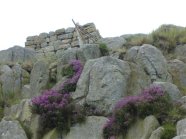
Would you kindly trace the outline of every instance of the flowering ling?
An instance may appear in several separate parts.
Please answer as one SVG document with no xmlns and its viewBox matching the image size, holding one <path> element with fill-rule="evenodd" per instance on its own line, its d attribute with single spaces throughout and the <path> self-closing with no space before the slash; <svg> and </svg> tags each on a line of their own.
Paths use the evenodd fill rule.
<svg viewBox="0 0 186 139">
<path fill-rule="evenodd" d="M 167 105 L 171 104 L 166 94 L 162 89 L 160 86 L 150 86 L 150 87 L 142 91 L 139 95 L 135 96 L 129 96 L 122 99 L 116 103 L 112 116 L 108 120 L 103 129 L 104 137 L 105 139 L 109 139 L 113 138 L 120 133 L 123 133 L 128 130 L 127 129 L 134 121 L 136 118 L 134 117 L 139 116 L 140 117 L 151 115 L 149 114 L 162 115 L 159 113 L 165 112 L 165 114 L 168 110 Z"/>
<path fill-rule="evenodd" d="M 45 90 L 42 94 L 42 95 L 36 97 L 31 100 L 32 104 L 32 111 L 40 115 L 42 126 L 45 128 L 54 128 L 56 127 L 60 129 L 63 129 L 67 130 L 69 125 L 68 121 L 70 121 L 73 123 L 80 119 L 83 119 L 83 117 L 85 115 L 81 115 L 81 111 L 76 110 L 76 107 L 71 103 L 72 101 L 72 96 L 71 98 L 70 92 L 75 90 L 76 84 L 82 72 L 83 68 L 82 63 L 78 60 L 72 60 L 69 65 L 73 68 L 73 75 L 68 78 L 62 85 L 61 88 L 62 88 L 62 92 L 50 89 L 51 90 Z"/>
<path fill-rule="evenodd" d="M 62 83 L 61 87 L 62 93 L 65 92 L 69 91 L 70 92 L 75 91 L 76 85 L 79 79 L 83 69 L 83 66 L 79 60 L 72 60 L 69 65 L 69 66 L 73 66 L 72 67 L 75 72 L 75 73 L 72 77 L 67 79 L 67 80 Z"/>
</svg>

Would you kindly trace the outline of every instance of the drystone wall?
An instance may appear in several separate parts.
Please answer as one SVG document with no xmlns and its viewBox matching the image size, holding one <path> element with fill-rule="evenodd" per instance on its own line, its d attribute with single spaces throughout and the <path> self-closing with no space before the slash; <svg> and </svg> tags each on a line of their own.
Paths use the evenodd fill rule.
<svg viewBox="0 0 186 139">
<path fill-rule="evenodd" d="M 39 50 L 47 47 L 52 46 L 52 50 L 53 48 L 56 52 L 57 51 L 60 49 L 62 49 L 70 47 L 78 47 L 79 45 L 78 36 L 76 31 L 75 28 L 71 27 L 70 28 L 64 29 L 64 28 L 56 30 L 57 31 L 52 31 L 48 33 L 40 33 L 40 34 L 35 36 L 31 36 L 27 37 L 25 44 L 25 47 L 34 49 L 35 50 Z M 96 28 L 94 24 L 95 23 L 89 23 L 82 26 L 82 29 L 86 31 L 86 33 L 90 34 L 96 37 L 97 38 L 101 38 L 101 37 L 98 30 Z M 86 42 L 90 42 L 92 40 L 86 40 Z M 90 38 L 85 38 L 88 39 Z"/>
</svg>

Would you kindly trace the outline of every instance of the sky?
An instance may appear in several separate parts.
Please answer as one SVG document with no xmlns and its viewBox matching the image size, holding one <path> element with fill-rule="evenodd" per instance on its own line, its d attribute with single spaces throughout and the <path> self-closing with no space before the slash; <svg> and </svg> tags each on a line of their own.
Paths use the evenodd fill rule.
<svg viewBox="0 0 186 139">
<path fill-rule="evenodd" d="M 149 33 L 163 24 L 174 24 L 180 26 L 186 26 L 186 10 L 185 6 L 186 4 L 186 0 L 0 0 L 0 50 L 6 49 L 15 45 L 19 45 L 24 47 L 24 44 L 28 36 L 38 35 L 43 32 L 47 32 L 54 31 L 58 29 L 63 28 L 73 27 L 72 19 L 82 25 L 90 22 L 94 23 L 102 36 L 103 37 L 111 37 L 120 36 L 124 34 L 143 33 Z"/>
</svg>

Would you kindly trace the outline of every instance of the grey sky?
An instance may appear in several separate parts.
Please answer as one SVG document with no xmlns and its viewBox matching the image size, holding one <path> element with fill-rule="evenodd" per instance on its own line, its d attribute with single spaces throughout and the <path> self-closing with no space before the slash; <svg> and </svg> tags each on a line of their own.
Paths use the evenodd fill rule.
<svg viewBox="0 0 186 139">
<path fill-rule="evenodd" d="M 56 29 L 65 28 L 73 26 L 71 19 L 73 19 L 81 24 L 84 24 L 90 22 L 94 22 L 100 33 L 103 37 L 118 36 L 125 34 L 134 33 L 148 33 L 155 29 L 162 24 L 173 24 L 182 26 L 186 26 L 186 18 L 185 20 L 186 7 L 185 9 L 186 1 L 184 0 L 0 0 L 0 19 L 1 17 L 0 26 L 0 50 L 9 48 L 15 45 L 19 45 L 23 46 L 27 36 L 37 35 L 42 32 L 56 31 Z"/>
</svg>

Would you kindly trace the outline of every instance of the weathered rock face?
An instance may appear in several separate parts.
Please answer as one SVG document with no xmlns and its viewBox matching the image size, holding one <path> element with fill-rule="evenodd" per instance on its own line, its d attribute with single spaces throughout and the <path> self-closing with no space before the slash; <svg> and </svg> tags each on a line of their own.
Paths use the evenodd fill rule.
<svg viewBox="0 0 186 139">
<path fill-rule="evenodd" d="M 0 123 L 0 139 L 27 139 L 27 137 L 24 131 L 20 125 L 18 121 L 10 121 L 2 120 Z"/>
<path fill-rule="evenodd" d="M 169 95 L 172 100 L 177 100 L 181 98 L 182 96 L 182 95 L 176 85 L 173 84 L 168 82 L 155 82 L 152 84 L 157 85 L 158 85 L 162 87 L 164 91 L 166 91 Z"/>
<path fill-rule="evenodd" d="M 186 119 L 183 119 L 179 121 L 177 123 L 176 129 L 177 127 L 177 135 L 186 135 Z"/>
<path fill-rule="evenodd" d="M 47 84 L 49 80 L 49 64 L 45 61 L 39 61 L 35 63 L 33 69 L 31 73 L 30 80 L 30 86 L 31 92 L 30 96 L 33 96 L 31 97 L 39 95 L 41 90 L 46 88 Z"/>
<path fill-rule="evenodd" d="M 186 45 L 178 45 L 175 49 L 174 56 L 175 54 L 176 58 L 182 60 L 184 62 L 186 62 Z"/>
<path fill-rule="evenodd" d="M 104 117 L 98 116 L 90 116 L 86 119 L 85 123 L 81 124 L 77 124 L 70 128 L 70 129 L 69 133 L 65 134 L 62 135 L 63 137 L 63 139 L 103 139 L 103 135 L 102 130 L 104 125 L 108 119 Z M 45 135 L 44 135 L 43 139 L 59 139 L 60 137 L 61 136 L 59 132 L 55 129 L 54 129 L 50 131 Z"/>
<path fill-rule="evenodd" d="M 173 78 L 173 83 L 178 86 L 178 87 L 183 94 L 186 90 L 186 64 L 179 60 L 175 59 L 176 60 L 173 60 L 168 63 L 169 67 L 169 70 Z"/>
<path fill-rule="evenodd" d="M 102 132 L 103 127 L 105 123 L 107 120 L 108 119 L 104 117 L 90 116 L 88 118 L 87 116 L 86 122 L 83 124 L 77 124 L 74 126 L 70 128 L 70 132 L 63 138 L 65 139 L 103 139 Z"/>
<path fill-rule="evenodd" d="M 122 48 L 122 47 L 126 42 L 126 40 L 122 37 L 110 37 L 108 38 L 104 38 L 100 40 L 101 42 L 106 44 L 108 48 L 113 49 L 115 49 Z"/>
<path fill-rule="evenodd" d="M 109 57 L 104 57 L 93 60 L 90 60 L 85 64 L 84 69 L 80 78 L 77 84 L 77 87 L 75 93 L 73 94 L 73 98 L 76 99 L 83 98 L 84 103 L 86 103 L 90 105 L 94 105 L 103 111 L 107 113 L 111 112 L 112 109 L 117 101 L 127 94 L 127 87 L 130 74 L 130 68 L 128 63 L 124 61 L 116 59 L 113 58 L 108 56 Z"/>
<path fill-rule="evenodd" d="M 158 121 L 157 120 L 154 116 L 149 116 L 147 117 L 143 120 L 138 120 L 135 124 L 130 127 L 125 138 L 123 139 L 149 139 L 153 131 L 157 129 L 159 125 Z"/>
<path fill-rule="evenodd" d="M 59 138 L 59 134 L 56 129 L 54 129 L 50 131 L 45 135 L 44 136 L 42 139 L 59 139 L 58 136 Z"/>
<path fill-rule="evenodd" d="M 34 114 L 32 114 L 30 106 L 30 99 L 24 99 L 18 104 L 12 105 L 11 107 L 5 108 L 4 113 L 4 117 L 7 119 L 15 119 L 21 121 L 21 122 L 27 129 L 28 130 L 32 133 L 32 139 L 40 139 L 38 134 L 39 124 L 39 116 Z"/>
<path fill-rule="evenodd" d="M 138 64 L 134 63 L 130 62 L 132 63 L 128 63 L 130 64 L 131 73 L 129 78 L 128 91 L 128 95 L 137 95 L 142 92 L 140 91 L 147 87 L 151 84 L 151 80 L 149 76 L 145 73 L 144 69 Z"/>
<path fill-rule="evenodd" d="M 177 136 L 172 139 L 186 139 L 186 135 L 179 135 L 181 136 Z"/>
<path fill-rule="evenodd" d="M 18 104 L 13 105 L 10 107 L 5 108 L 4 112 L 4 116 L 7 117 L 14 119 L 17 119 L 23 122 L 30 121 L 31 121 L 31 118 L 32 114 L 30 108 L 30 100 L 28 99 L 24 99 Z"/>
<path fill-rule="evenodd" d="M 35 51 L 31 50 L 32 49 L 24 48 L 19 46 L 15 46 L 6 50 L 0 51 L 0 63 L 16 62 L 19 62 L 32 61 L 35 55 Z"/>
<path fill-rule="evenodd" d="M 90 44 L 85 45 L 87 44 L 81 46 L 83 47 L 80 48 L 73 48 L 65 51 L 59 54 L 58 55 L 57 72 L 57 77 L 58 81 L 61 80 L 62 76 L 61 75 L 62 68 L 63 68 L 65 64 L 67 64 L 72 60 L 76 59 L 81 61 L 84 64 L 87 60 L 92 59 L 98 58 L 102 56 L 101 55 L 100 51 L 98 47 L 98 45 Z"/>
<path fill-rule="evenodd" d="M 1 71 L 0 82 L 1 82 L 2 90 L 3 94 L 15 94 L 20 92 L 22 85 L 22 71 L 21 66 L 17 64 L 18 65 L 13 66 L 12 70 L 9 66 L 6 65 L 2 66 Z"/>
<path fill-rule="evenodd" d="M 186 111 L 186 96 L 183 96 L 182 98 L 177 101 L 181 102 L 182 106 L 181 104 L 181 109 L 185 111 Z"/>
<path fill-rule="evenodd" d="M 160 50 L 159 50 L 155 47 L 151 45 L 145 44 L 140 47 L 134 47 L 128 50 L 127 54 L 126 55 L 125 60 L 133 62 L 139 64 L 143 68 L 146 73 L 146 74 L 150 76 L 152 82 L 157 81 L 165 81 L 170 82 L 172 81 L 171 76 L 168 72 L 167 64 L 166 60 L 162 54 Z"/>
<path fill-rule="evenodd" d="M 162 127 L 160 127 L 158 128 L 152 132 L 152 133 L 149 139 L 161 139 L 161 137 L 164 131 L 164 128 Z"/>
<path fill-rule="evenodd" d="M 186 137 L 186 119 L 181 119 L 183 120 L 178 121 L 176 126 L 177 132 L 177 136 L 172 139 L 185 139 Z"/>
<path fill-rule="evenodd" d="M 21 94 L 22 98 L 26 99 L 31 97 L 31 92 L 30 85 L 26 84 L 28 85 L 24 85 L 22 88 Z"/>
</svg>

